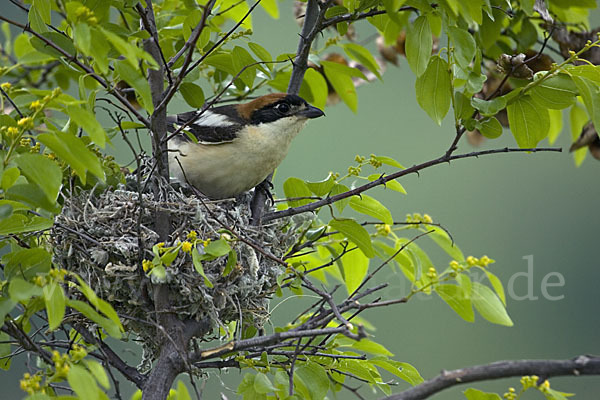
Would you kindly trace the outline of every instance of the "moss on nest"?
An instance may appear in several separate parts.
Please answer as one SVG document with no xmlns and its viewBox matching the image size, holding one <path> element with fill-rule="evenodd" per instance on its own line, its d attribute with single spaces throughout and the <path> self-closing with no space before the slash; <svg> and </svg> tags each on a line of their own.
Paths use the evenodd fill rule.
<svg viewBox="0 0 600 400">
<path fill-rule="evenodd" d="M 211 201 L 194 196 L 154 178 L 140 197 L 135 182 L 99 193 L 88 191 L 66 198 L 62 212 L 57 218 L 52 237 L 55 261 L 59 265 L 80 275 L 101 297 L 110 302 L 121 317 L 127 333 L 140 337 L 145 349 L 145 359 L 154 359 L 159 346 L 153 315 L 152 288 L 149 277 L 141 270 L 142 259 L 153 259 L 152 247 L 160 240 L 155 227 L 157 212 L 162 211 L 169 215 L 172 233 L 164 247 L 173 246 L 186 239 L 186 235 L 193 229 L 198 233 L 198 238 L 214 240 L 226 235 L 230 245 L 237 255 L 237 263 L 227 276 L 222 276 L 229 256 L 224 256 L 202 263 L 205 274 L 214 287 L 207 287 L 204 278 L 195 270 L 190 253 L 181 252 L 167 268 L 163 280 L 169 285 L 172 309 L 181 319 L 210 320 L 214 328 L 242 318 L 244 326 L 260 328 L 269 317 L 269 299 L 276 285 L 277 276 L 283 272 L 282 265 L 258 252 L 225 231 L 224 226 L 233 230 L 236 234 L 257 244 L 265 251 L 280 258 L 297 238 L 298 227 L 293 221 L 305 226 L 305 218 L 290 220 L 278 220 L 258 227 L 250 225 L 249 194 L 234 200 Z"/>
</svg>

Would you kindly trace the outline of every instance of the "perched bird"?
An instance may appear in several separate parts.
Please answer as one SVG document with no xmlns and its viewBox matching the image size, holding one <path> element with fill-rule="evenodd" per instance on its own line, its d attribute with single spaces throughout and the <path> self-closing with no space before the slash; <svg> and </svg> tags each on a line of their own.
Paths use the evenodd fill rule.
<svg viewBox="0 0 600 400">
<path fill-rule="evenodd" d="M 308 119 L 317 118 L 324 115 L 323 111 L 309 104 L 299 96 L 285 93 L 272 93 L 260 97 L 247 103 L 222 106 L 208 109 L 203 112 L 193 111 L 167 117 L 168 128 L 171 133 L 184 125 L 188 134 L 182 132 L 169 140 L 169 168 L 172 176 L 184 184 L 188 183 L 210 198 L 219 199 L 232 197 L 242 193 L 260 184 L 285 158 L 292 140 L 300 131 Z M 195 137 L 197 142 L 193 141 L 189 136 Z"/>
<path fill-rule="evenodd" d="M 600 138 L 594 126 L 592 120 L 583 127 L 580 135 L 576 141 L 570 146 L 569 153 L 579 149 L 587 146 L 591 155 L 596 159 L 600 160 Z"/>
</svg>

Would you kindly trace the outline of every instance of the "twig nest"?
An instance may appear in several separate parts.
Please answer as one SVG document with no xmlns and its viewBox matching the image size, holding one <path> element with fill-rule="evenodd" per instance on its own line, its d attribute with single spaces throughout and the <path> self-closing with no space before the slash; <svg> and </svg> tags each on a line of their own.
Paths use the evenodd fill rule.
<svg viewBox="0 0 600 400">
<path fill-rule="evenodd" d="M 121 318 L 126 330 L 142 339 L 148 358 L 153 359 L 159 346 L 153 304 L 153 283 L 166 283 L 169 287 L 172 310 L 180 319 L 211 320 L 213 328 L 225 326 L 229 321 L 238 321 L 238 328 L 252 326 L 260 329 L 269 316 L 269 299 L 276 286 L 276 278 L 285 270 L 282 265 L 265 254 L 280 258 L 297 238 L 298 224 L 305 226 L 307 218 L 279 220 L 257 227 L 250 225 L 249 193 L 235 200 L 209 201 L 184 192 L 155 177 L 151 184 L 139 186 L 149 188 L 141 193 L 135 190 L 136 183 L 98 193 L 87 191 L 66 198 L 62 212 L 57 218 L 52 237 L 56 264 L 80 275 L 95 291 L 99 296 L 111 303 Z M 179 248 L 177 255 L 168 265 L 161 264 L 161 254 L 156 245 L 159 241 L 157 230 L 157 219 L 160 213 L 169 217 L 171 234 L 169 240 L 159 247 L 166 250 Z M 225 241 L 229 251 L 223 256 L 202 258 L 206 244 L 216 240 Z M 142 270 L 144 262 L 162 265 L 162 275 Z M 241 241 L 238 236 L 255 245 L 256 249 Z M 203 259 L 200 264 L 204 277 L 199 272 L 198 259 Z M 187 242 L 184 252 L 182 242 Z"/>
</svg>

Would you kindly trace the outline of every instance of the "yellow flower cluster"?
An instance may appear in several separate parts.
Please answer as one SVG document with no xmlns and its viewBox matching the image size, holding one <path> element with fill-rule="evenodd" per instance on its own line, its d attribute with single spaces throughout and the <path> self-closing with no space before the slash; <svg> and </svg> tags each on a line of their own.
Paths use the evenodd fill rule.
<svg viewBox="0 0 600 400">
<path fill-rule="evenodd" d="M 507 400 L 515 400 L 517 396 L 514 388 L 510 387 L 509 389 L 508 387 L 508 392 L 504 393 L 503 397 Z"/>
<path fill-rule="evenodd" d="M 356 176 L 360 175 L 361 169 L 361 167 L 359 166 L 357 167 L 352 166 L 348 167 L 348 174 L 352 176 Z"/>
<path fill-rule="evenodd" d="M 388 236 L 391 232 L 392 230 L 390 225 L 388 224 L 378 224 L 374 226 L 376 227 L 377 235 L 382 236 Z"/>
<path fill-rule="evenodd" d="M 34 126 L 33 118 L 31 117 L 24 117 L 18 120 L 17 123 L 17 124 L 20 128 L 25 129 L 32 129 Z"/>
<path fill-rule="evenodd" d="M 406 222 L 409 223 L 420 224 L 424 223 L 425 224 L 429 224 L 433 223 L 433 220 L 431 216 L 427 214 L 422 215 L 418 213 L 413 213 L 412 215 L 407 213 L 406 218 Z"/>
<path fill-rule="evenodd" d="M 67 269 L 62 269 L 52 268 L 49 272 L 50 277 L 60 282 L 63 282 L 65 277 L 68 273 Z"/>
<path fill-rule="evenodd" d="M 54 350 L 52 353 L 52 360 L 55 365 L 55 370 L 56 372 L 55 377 L 60 378 L 65 378 L 70 368 L 70 358 L 68 354 L 61 355 L 58 351 Z"/>
<path fill-rule="evenodd" d="M 535 375 L 531 375 L 533 376 L 523 376 L 520 381 L 521 385 L 523 386 L 523 390 L 526 390 L 533 387 L 537 387 L 539 377 Z"/>
<path fill-rule="evenodd" d="M 479 266 L 484 268 L 488 266 L 488 265 L 493 263 L 496 262 L 488 257 L 488 256 L 484 255 L 479 259 L 475 257 L 471 256 L 468 256 L 466 260 L 468 265 L 471 266 Z"/>
<path fill-rule="evenodd" d="M 147 260 L 143 260 L 142 265 L 142 267 L 144 272 L 147 272 L 153 268 L 153 264 L 151 261 Z"/>
<path fill-rule="evenodd" d="M 82 6 L 78 7 L 76 11 L 75 10 L 75 15 L 78 21 L 86 22 L 90 25 L 95 25 L 99 22 L 98 21 L 97 17 L 93 14 L 95 13 L 87 7 L 82 5 Z"/>
<path fill-rule="evenodd" d="M 41 108 L 42 110 L 43 104 L 38 100 L 34 100 L 29 106 L 29 108 L 35 111 L 39 111 Z"/>
<path fill-rule="evenodd" d="M 81 360 L 86 357 L 88 353 L 85 347 L 75 344 L 69 352 L 71 360 L 74 362 L 77 362 Z"/>
<path fill-rule="evenodd" d="M 25 373 L 20 381 L 20 388 L 27 393 L 31 395 L 40 392 L 44 393 L 45 391 L 41 384 L 42 379 L 41 375 L 37 373 L 33 375 L 29 374 L 30 373 Z"/>
</svg>

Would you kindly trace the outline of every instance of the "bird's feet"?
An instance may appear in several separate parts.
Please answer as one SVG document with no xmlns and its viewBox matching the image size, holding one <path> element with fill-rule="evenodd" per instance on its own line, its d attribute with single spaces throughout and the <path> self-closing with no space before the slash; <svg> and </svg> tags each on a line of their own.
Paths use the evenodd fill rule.
<svg viewBox="0 0 600 400">
<path fill-rule="evenodd" d="M 274 187 L 274 186 L 269 179 L 266 179 L 263 181 L 255 187 L 255 192 L 262 192 L 269 201 L 271 206 L 275 204 L 274 202 L 274 198 L 271 191 Z"/>
</svg>

